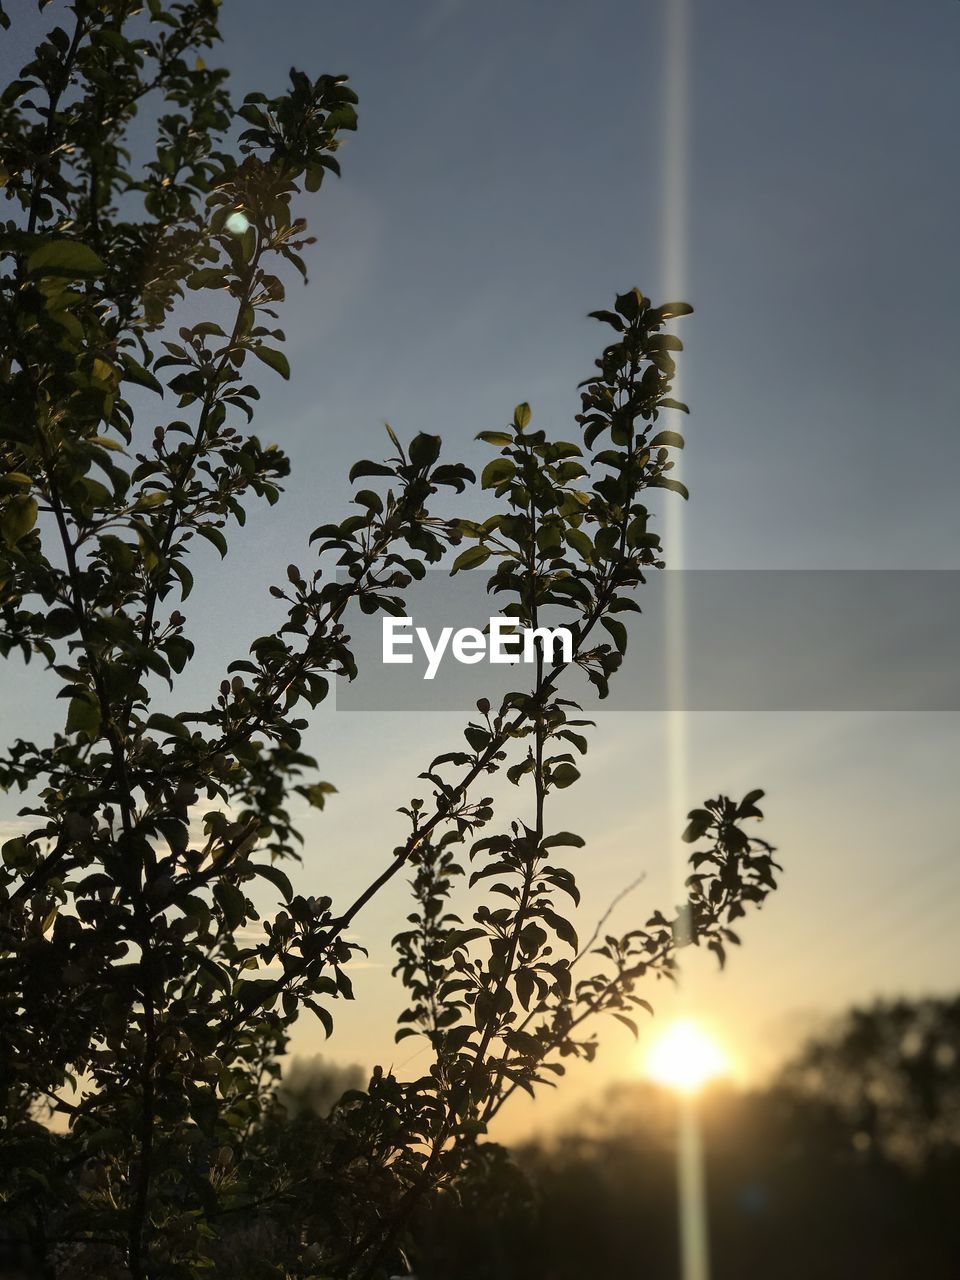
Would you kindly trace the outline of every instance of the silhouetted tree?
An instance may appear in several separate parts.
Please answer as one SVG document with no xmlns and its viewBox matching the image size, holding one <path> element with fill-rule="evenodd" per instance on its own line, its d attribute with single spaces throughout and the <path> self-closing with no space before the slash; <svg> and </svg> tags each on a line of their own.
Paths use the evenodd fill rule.
<svg viewBox="0 0 960 1280">
<path fill-rule="evenodd" d="M 942 1148 L 960 1148 L 960 997 L 917 1000 L 878 1001 L 869 1008 L 855 1008 L 846 1013 L 829 1032 L 812 1040 L 787 1070 L 784 1081 L 792 1089 L 833 1108 L 862 1149 L 875 1147 L 891 1158 L 911 1164 L 921 1164 Z"/>
<path fill-rule="evenodd" d="M 488 519 L 470 522 L 435 508 L 441 491 L 460 493 L 475 478 L 463 464 L 440 461 L 441 440 L 425 433 L 351 469 L 357 514 L 314 530 L 317 561 L 271 589 L 287 611 L 279 630 L 257 638 L 200 706 L 174 702 L 173 692 L 194 651 L 184 611 L 194 586 L 191 552 L 205 543 L 227 554 L 227 534 L 256 499 L 276 504 L 290 465 L 282 450 L 246 430 L 259 396 L 251 368 L 290 375 L 276 312 L 309 239 L 300 204 L 337 168 L 342 136 L 356 127 L 356 97 L 342 77 L 291 72 L 287 91 L 230 102 L 225 71 L 205 65 L 218 36 L 219 0 L 75 0 L 0 96 L 0 174 L 7 213 L 0 248 L 0 656 L 44 665 L 66 712 L 62 729 L 37 744 L 31 725 L 0 758 L 0 785 L 23 794 L 22 830 L 3 844 L 0 877 L 0 994 L 4 1119 L 1 1194 L 5 1230 L 44 1276 L 174 1280 L 206 1274 L 243 1225 L 261 1241 L 246 1263 L 262 1276 L 380 1277 L 401 1264 L 412 1221 L 428 1196 L 455 1181 L 487 1124 L 516 1088 L 533 1090 L 562 1072 L 562 1059 L 595 1055 L 594 1017 L 644 1008 L 637 981 L 672 974 L 679 945 L 705 944 L 723 958 L 734 921 L 775 886 L 771 846 L 744 833 L 761 792 L 695 809 L 685 838 L 698 846 L 683 903 L 583 956 L 571 918 L 579 892 L 562 852 L 585 842 L 549 823 L 551 794 L 576 782 L 587 724 L 560 692 L 568 665 L 582 668 L 604 696 L 628 641 L 623 616 L 662 552 L 644 501 L 651 488 L 686 492 L 670 473 L 681 438 L 656 422 L 668 407 L 678 341 L 665 327 L 691 309 L 628 290 L 597 317 L 614 331 L 582 393 L 576 440 L 552 438 L 521 404 L 503 429 L 480 436 L 497 452 L 480 479 L 492 502 Z M 429 795 L 404 807 L 405 828 L 372 881 L 350 904 L 297 893 L 282 865 L 301 856 L 290 800 L 322 808 L 331 790 L 301 746 L 306 715 L 326 698 L 332 680 L 358 675 L 346 625 L 352 611 L 402 613 L 404 589 L 463 540 L 453 571 L 491 565 L 490 584 L 518 624 L 534 625 L 545 606 L 561 606 L 576 641 L 572 663 L 549 662 L 541 646 L 531 682 L 493 707 L 482 698 L 460 744 L 420 773 Z M 352 927 L 370 898 L 403 872 L 413 873 L 414 912 L 396 940 L 398 973 L 410 997 L 400 1033 L 423 1035 L 433 1054 L 424 1074 L 406 1082 L 380 1071 L 324 1118 L 285 1122 L 273 1091 L 291 1023 L 306 1010 L 331 1032 L 333 1001 L 351 998 Z M 527 788 L 522 817 L 496 814 L 482 787 L 498 771 Z M 153 140 L 142 164 L 133 157 L 130 126 L 139 113 Z M 262 915 L 253 898 L 271 889 L 283 905 Z M 56 1134 L 36 1119 L 45 1104 L 67 1128 Z M 454 886 L 471 910 L 466 925 L 449 906 Z"/>
<path fill-rule="evenodd" d="M 277 1100 L 289 1116 L 298 1117 L 308 1114 L 326 1118 L 346 1092 L 362 1089 L 368 1075 L 357 1063 L 346 1066 L 328 1062 L 320 1054 L 307 1058 L 295 1057 L 284 1070 L 282 1079 L 276 1090 Z"/>
</svg>

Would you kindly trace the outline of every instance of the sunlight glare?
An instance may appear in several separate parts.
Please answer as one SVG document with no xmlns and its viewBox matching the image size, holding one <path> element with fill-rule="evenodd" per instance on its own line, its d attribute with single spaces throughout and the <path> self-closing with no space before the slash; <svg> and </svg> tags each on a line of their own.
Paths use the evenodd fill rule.
<svg viewBox="0 0 960 1280">
<path fill-rule="evenodd" d="M 683 1093 L 694 1093 L 710 1080 L 729 1073 L 730 1065 L 728 1057 L 714 1039 L 695 1023 L 688 1019 L 673 1023 L 652 1046 L 646 1064 L 647 1074 L 656 1082 Z"/>
</svg>

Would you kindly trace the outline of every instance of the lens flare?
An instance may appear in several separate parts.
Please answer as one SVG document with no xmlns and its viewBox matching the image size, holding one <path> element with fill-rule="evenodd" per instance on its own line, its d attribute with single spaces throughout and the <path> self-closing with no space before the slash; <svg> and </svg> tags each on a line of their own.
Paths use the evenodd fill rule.
<svg viewBox="0 0 960 1280">
<path fill-rule="evenodd" d="M 683 1093 L 694 1093 L 710 1080 L 729 1073 L 730 1065 L 728 1057 L 714 1039 L 695 1023 L 687 1019 L 674 1023 L 652 1046 L 646 1064 L 647 1074 L 655 1081 Z"/>
</svg>

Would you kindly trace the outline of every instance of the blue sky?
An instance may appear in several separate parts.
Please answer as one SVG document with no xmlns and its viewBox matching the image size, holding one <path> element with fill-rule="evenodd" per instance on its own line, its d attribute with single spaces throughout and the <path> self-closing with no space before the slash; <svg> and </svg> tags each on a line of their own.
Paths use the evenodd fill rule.
<svg viewBox="0 0 960 1280">
<path fill-rule="evenodd" d="M 685 392 L 695 409 L 687 474 L 697 489 L 686 533 L 689 564 L 908 567 L 955 566 L 960 517 L 951 496 L 957 461 L 954 295 L 958 281 L 953 230 L 960 218 L 954 145 L 960 12 L 953 0 L 922 0 L 910 6 L 861 0 L 791 6 L 731 1 L 721 6 L 691 6 L 687 290 L 698 316 L 686 324 Z M 635 3 L 285 4 L 281 9 L 236 0 L 226 8 L 226 54 L 240 85 L 277 83 L 289 64 L 348 71 L 361 97 L 361 130 L 343 154 L 345 182 L 317 198 L 314 287 L 294 301 L 293 347 L 312 363 L 282 402 L 292 441 L 309 447 L 321 430 L 332 461 L 379 441 L 380 420 L 440 430 L 459 449 L 521 397 L 553 420 L 567 420 L 600 336 L 584 314 L 630 283 L 657 293 L 662 269 L 663 3 Z"/>
<path fill-rule="evenodd" d="M 956 160 L 960 7 L 954 0 L 815 0 L 802 6 L 747 0 L 690 3 L 686 157 L 667 147 L 666 6 L 681 0 L 354 0 L 353 4 L 228 0 L 222 56 L 240 91 L 280 89 L 289 66 L 349 74 L 360 96 L 360 130 L 341 153 L 344 177 L 307 201 L 314 231 L 309 289 L 293 288 L 285 317 L 293 381 L 265 384 L 257 433 L 281 442 L 295 461 L 287 502 L 252 519 L 223 568 L 209 563 L 202 606 L 193 604 L 203 641 L 190 686 L 212 685 L 224 661 L 270 623 L 267 590 L 316 524 L 345 510 L 349 463 L 381 451 L 385 419 L 402 435 L 438 431 L 452 456 L 482 462 L 476 431 L 499 426 L 523 398 L 545 425 L 570 424 L 603 331 L 585 315 L 631 284 L 660 296 L 669 244 L 682 246 L 683 295 L 697 310 L 684 324 L 683 397 L 692 406 L 684 474 L 693 496 L 682 517 L 687 567 L 960 568 L 957 312 L 960 191 Z M 709 793 L 767 787 L 770 834 L 788 869 L 778 898 L 743 930 L 746 947 L 719 981 L 705 962 L 693 965 L 684 997 L 754 1073 L 765 1069 L 823 1014 L 870 994 L 951 989 L 958 955 L 950 930 L 960 899 L 955 801 L 960 724 L 956 715 L 796 714 L 688 715 L 681 799 L 669 789 L 669 718 L 638 713 L 604 716 L 581 784 L 558 802 L 558 818 L 586 836 L 584 924 L 642 870 L 634 915 L 670 899 L 678 814 Z M 312 893 L 359 888 L 394 846 L 400 829 L 392 811 L 418 790 L 414 777 L 434 752 L 455 746 L 458 718 L 325 714 L 308 743 L 342 794 L 308 826 L 311 842 L 300 882 Z M 342 1059 L 404 1061 L 384 1021 L 397 1006 L 385 942 L 403 917 L 403 895 L 392 892 L 372 905 L 357 930 L 372 952 L 357 989 L 370 1003 L 344 1010 L 331 1052 Z M 562 1098 L 507 1117 L 510 1133 L 542 1121 L 637 1063 L 618 1032 L 593 1073 L 576 1072 Z M 670 165 L 682 163 L 688 196 L 686 221 L 665 225 L 663 191 Z M 8 688 L 6 708 L 37 715 L 32 690 Z M 321 1049 L 317 1031 L 303 1025 L 298 1051 Z"/>
</svg>

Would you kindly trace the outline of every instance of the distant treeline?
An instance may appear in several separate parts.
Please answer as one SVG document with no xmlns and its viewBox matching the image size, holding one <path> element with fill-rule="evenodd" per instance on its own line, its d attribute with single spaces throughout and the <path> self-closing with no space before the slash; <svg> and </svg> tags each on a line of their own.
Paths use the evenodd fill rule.
<svg viewBox="0 0 960 1280">
<path fill-rule="evenodd" d="M 810 1044 L 769 1089 L 745 1093 L 714 1087 L 700 1101 L 707 1172 L 712 1280 L 845 1280 L 860 1274 L 874 1280 L 957 1280 L 960 1263 L 960 999 L 884 1003 L 848 1014 L 826 1037 Z M 575 1129 L 512 1154 L 490 1148 L 463 1186 L 437 1203 L 421 1226 L 417 1274 L 424 1280 L 584 1280 L 599 1277 L 677 1280 L 679 1272 L 674 1141 L 676 1102 L 668 1093 L 637 1083 L 613 1089 Z"/>
</svg>

